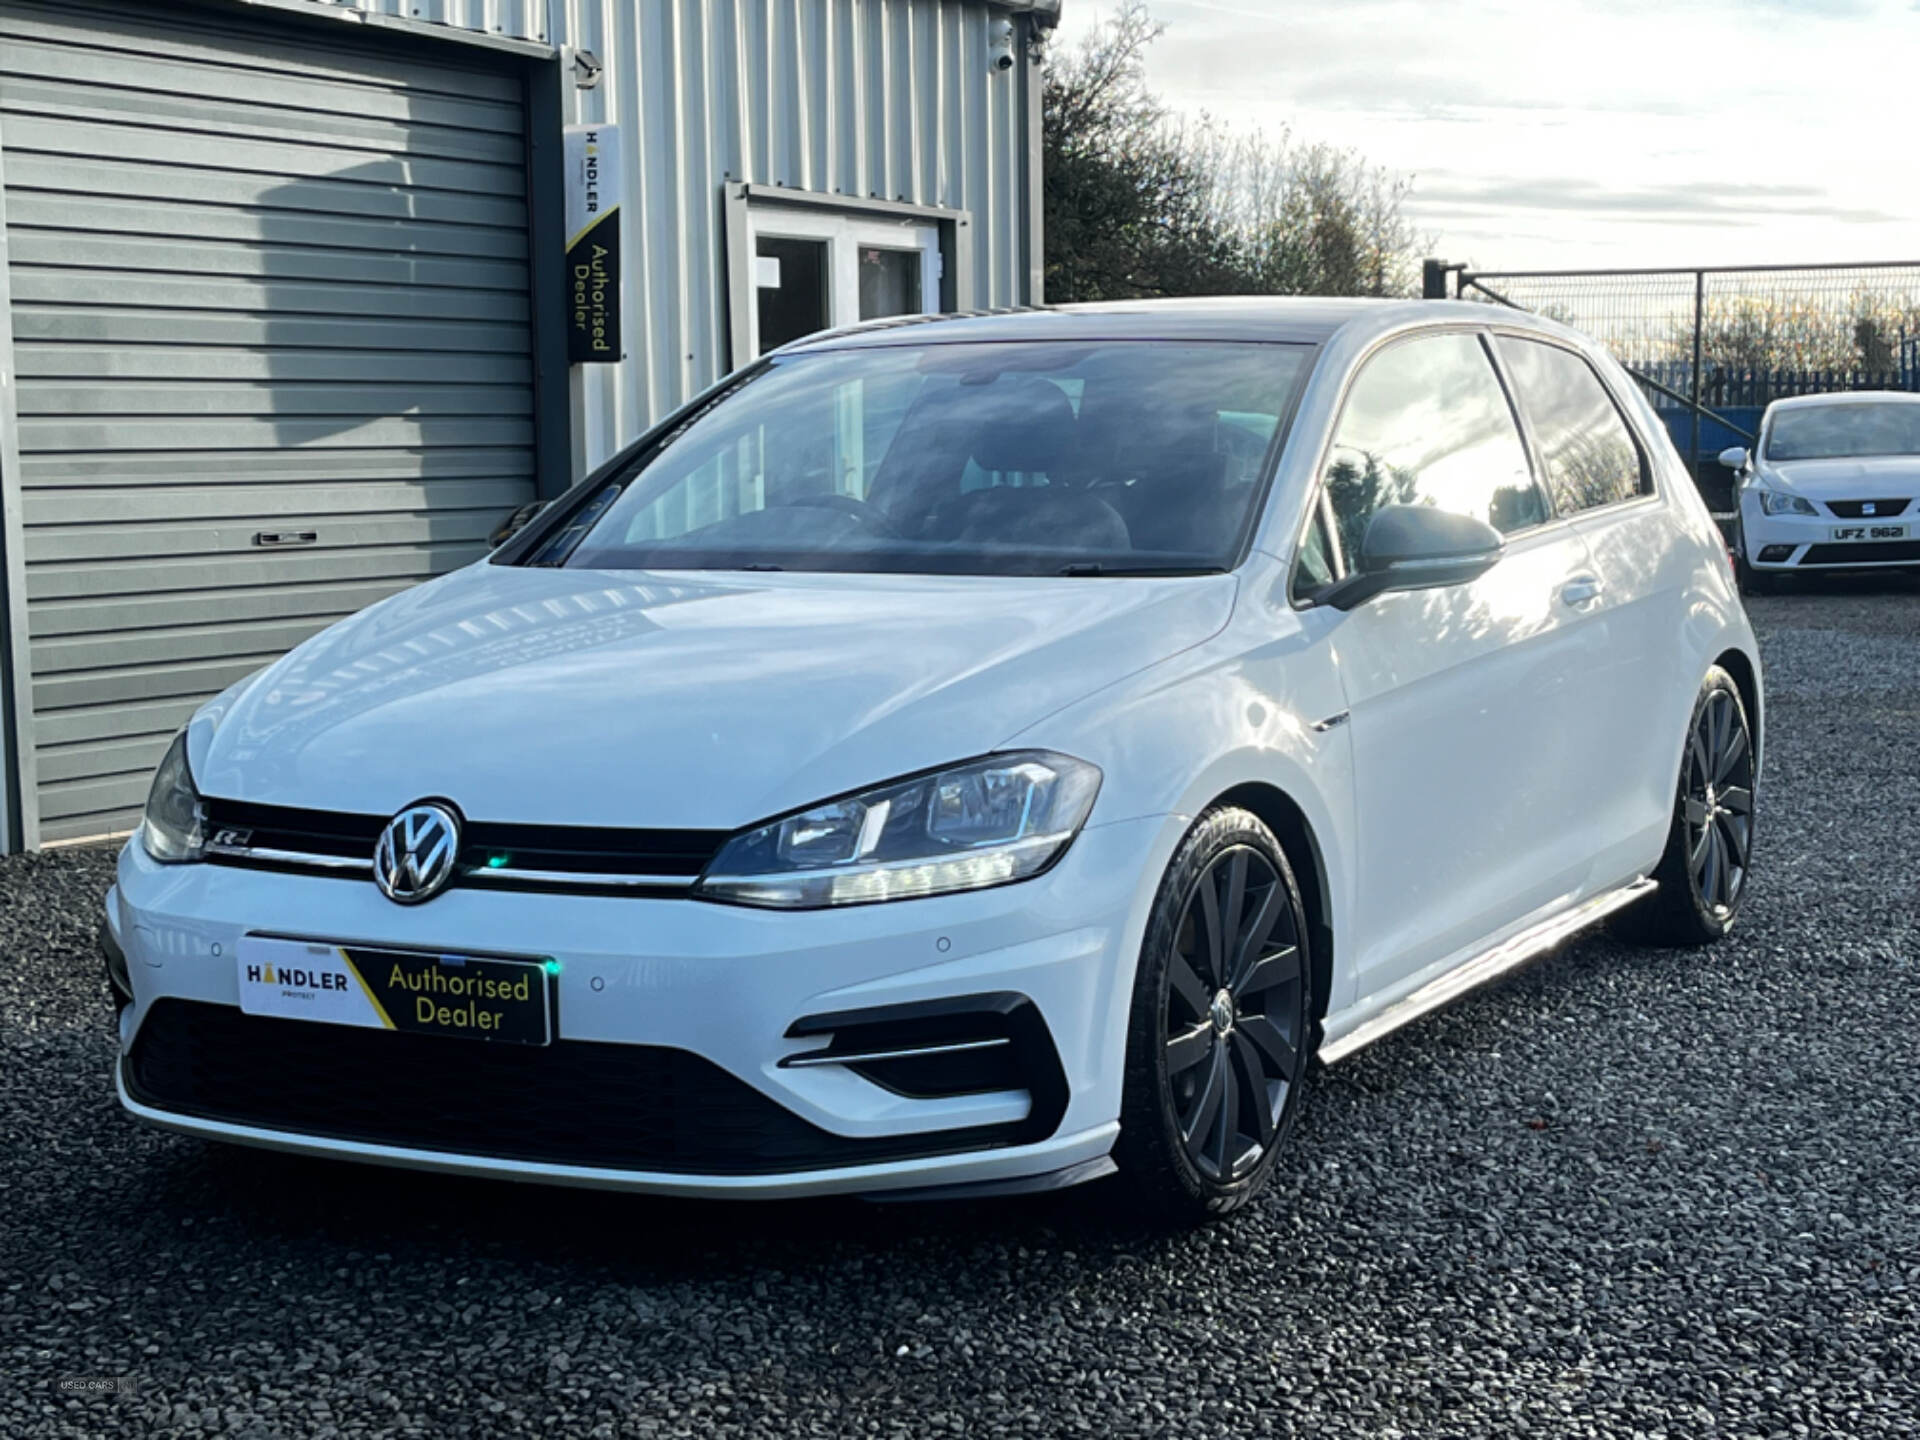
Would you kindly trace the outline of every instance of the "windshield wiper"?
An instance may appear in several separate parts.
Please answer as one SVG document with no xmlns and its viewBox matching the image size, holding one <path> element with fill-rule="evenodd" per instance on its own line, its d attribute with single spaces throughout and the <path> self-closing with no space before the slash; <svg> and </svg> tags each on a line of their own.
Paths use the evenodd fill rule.
<svg viewBox="0 0 1920 1440">
<path fill-rule="evenodd" d="M 1222 566 L 1111 566 L 1096 562 L 1077 562 L 1066 565 L 1058 571 L 1059 575 L 1070 577 L 1162 577 L 1189 576 L 1227 573 Z"/>
</svg>

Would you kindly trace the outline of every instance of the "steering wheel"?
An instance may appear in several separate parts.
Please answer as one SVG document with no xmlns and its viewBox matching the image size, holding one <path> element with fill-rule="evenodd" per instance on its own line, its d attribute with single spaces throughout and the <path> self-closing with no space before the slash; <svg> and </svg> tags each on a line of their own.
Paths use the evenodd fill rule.
<svg viewBox="0 0 1920 1440">
<path fill-rule="evenodd" d="M 886 537 L 896 539 L 906 538 L 883 510 L 867 501 L 842 493 L 818 493 L 796 497 L 787 502 L 790 506 L 829 509 L 857 518 Z"/>
</svg>

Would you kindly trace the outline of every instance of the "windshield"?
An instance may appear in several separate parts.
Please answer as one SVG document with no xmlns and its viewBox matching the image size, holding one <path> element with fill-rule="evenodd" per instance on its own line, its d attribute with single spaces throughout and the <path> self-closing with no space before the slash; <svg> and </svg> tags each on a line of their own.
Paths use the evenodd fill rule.
<svg viewBox="0 0 1920 1440">
<path fill-rule="evenodd" d="M 1772 420 L 1765 458 L 1778 461 L 1906 455 L 1920 455 L 1920 403 L 1882 402 L 1858 402 L 1779 410 Z"/>
<path fill-rule="evenodd" d="M 1227 568 L 1234 560 L 1280 426 L 1312 354 L 1308 347 L 1278 344 L 1107 342 L 898 345 L 782 357 L 705 413 L 604 491 L 526 563 L 598 568 L 735 569 L 1037 575 L 1204 571 Z"/>
</svg>

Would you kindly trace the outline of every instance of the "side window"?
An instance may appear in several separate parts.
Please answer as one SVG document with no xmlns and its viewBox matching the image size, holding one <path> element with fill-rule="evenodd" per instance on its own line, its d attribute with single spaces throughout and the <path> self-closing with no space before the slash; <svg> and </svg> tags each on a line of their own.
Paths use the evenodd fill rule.
<svg viewBox="0 0 1920 1440">
<path fill-rule="evenodd" d="M 1570 514 L 1624 501 L 1651 492 L 1645 459 L 1612 398 L 1586 359 L 1559 346 L 1503 335 L 1497 343 L 1535 437 L 1558 512 Z"/>
<path fill-rule="evenodd" d="M 1369 361 L 1349 392 L 1322 478 L 1336 519 L 1342 550 L 1351 559 L 1359 557 L 1366 526 L 1376 511 L 1388 505 L 1426 504 L 1479 519 L 1508 534 L 1542 523 L 1547 518 L 1544 498 L 1536 485 L 1508 398 L 1477 335 L 1462 332 L 1431 335 L 1396 344 Z"/>
</svg>

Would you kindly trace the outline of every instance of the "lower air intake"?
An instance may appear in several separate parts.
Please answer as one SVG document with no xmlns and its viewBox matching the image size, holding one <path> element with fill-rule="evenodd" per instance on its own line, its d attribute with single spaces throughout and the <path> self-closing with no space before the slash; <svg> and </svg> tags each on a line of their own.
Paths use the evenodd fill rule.
<svg viewBox="0 0 1920 1440">
<path fill-rule="evenodd" d="M 541 1047 L 375 1030 L 249 1015 L 229 1006 L 163 998 L 147 1014 L 125 1068 L 126 1084 L 135 1101 L 158 1110 L 241 1125 L 329 1138 L 514 1160 L 644 1171 L 713 1175 L 764 1174 L 852 1166 L 1018 1144 L 1021 1125 L 996 1125 L 895 1137 L 847 1138 L 822 1130 L 703 1057 L 673 1048 L 563 1040 Z"/>
</svg>

